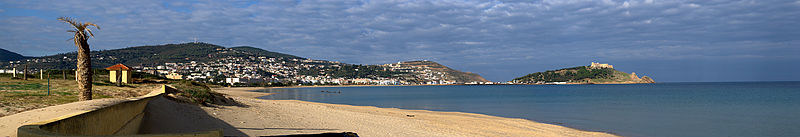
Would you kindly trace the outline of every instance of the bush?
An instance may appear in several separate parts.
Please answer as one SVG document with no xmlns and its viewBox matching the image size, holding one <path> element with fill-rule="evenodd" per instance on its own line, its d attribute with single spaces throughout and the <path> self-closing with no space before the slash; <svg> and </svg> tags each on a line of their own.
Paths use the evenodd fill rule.
<svg viewBox="0 0 800 137">
<path fill-rule="evenodd" d="M 170 84 L 171 85 L 177 89 L 175 96 L 180 96 L 188 98 L 188 101 L 193 103 L 207 105 L 210 103 L 213 103 L 213 99 L 217 93 L 214 93 L 209 87 L 202 83 L 191 81 L 182 80 L 180 81 L 176 81 Z"/>
</svg>

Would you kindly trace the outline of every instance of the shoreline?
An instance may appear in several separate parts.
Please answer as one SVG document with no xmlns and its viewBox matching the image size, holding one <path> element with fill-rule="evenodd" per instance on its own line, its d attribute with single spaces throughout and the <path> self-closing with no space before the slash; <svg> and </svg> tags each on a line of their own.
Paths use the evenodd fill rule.
<svg viewBox="0 0 800 137">
<path fill-rule="evenodd" d="M 320 85 L 302 86 L 297 86 L 279 87 L 268 87 L 271 88 L 316 88 L 335 87 L 396 87 L 415 86 L 437 86 L 456 85 L 462 85 L 460 84 L 436 84 L 434 85 Z"/>
<path fill-rule="evenodd" d="M 245 88 L 264 89 L 268 89 L 297 88 L 316 88 L 339 87 L 393 87 L 416 86 L 455 86 L 459 85 L 470 86 L 480 86 L 485 85 L 489 86 L 498 85 L 618 85 L 641 84 L 656 84 L 654 83 L 629 83 L 620 82 L 616 83 L 576 83 L 554 84 L 443 84 L 421 85 L 312 85 L 296 86 L 274 87 L 229 87 L 211 88 L 214 89 L 228 89 Z M 680 83 L 682 82 L 677 82 Z"/>
<path fill-rule="evenodd" d="M 393 118 L 399 118 L 402 122 L 414 121 L 417 125 L 430 128 L 425 130 L 435 129 L 427 132 L 437 133 L 434 131 L 448 131 L 447 134 L 428 134 L 431 136 L 521 136 L 618 136 L 607 132 L 588 131 L 577 129 L 555 124 L 545 123 L 519 118 L 511 118 L 488 115 L 484 114 L 449 111 L 440 111 L 405 109 L 395 108 L 383 108 L 372 106 L 360 106 L 340 104 L 335 104 L 295 100 L 271 100 L 257 99 L 256 97 L 272 95 L 277 93 L 268 93 L 254 91 L 268 88 L 251 88 L 215 88 L 214 91 L 233 96 L 237 100 L 248 101 L 245 104 L 253 103 L 280 104 L 279 102 L 299 105 L 304 106 L 312 106 L 321 107 L 322 112 L 338 111 L 355 112 L 363 115 L 357 115 L 356 119 L 370 119 L 376 117 L 384 117 L 388 115 Z M 353 130 L 346 130 L 342 132 L 355 132 L 363 136 L 420 136 L 411 134 L 401 135 L 404 129 L 389 128 L 379 132 L 363 131 L 357 127 Z M 400 132 L 393 134 L 374 134 L 377 133 L 393 131 L 400 130 Z M 350 124 L 361 125 L 360 123 L 348 123 Z M 219 118 L 226 121 L 225 118 Z"/>
</svg>

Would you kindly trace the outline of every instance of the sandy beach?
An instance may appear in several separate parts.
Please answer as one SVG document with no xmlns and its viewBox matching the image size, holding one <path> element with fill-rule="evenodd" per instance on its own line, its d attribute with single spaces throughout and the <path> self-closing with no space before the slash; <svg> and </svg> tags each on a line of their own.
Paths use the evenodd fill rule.
<svg viewBox="0 0 800 137">
<path fill-rule="evenodd" d="M 217 120 L 200 121 L 190 125 L 215 125 L 202 128 L 209 129 L 220 128 L 224 129 L 226 135 L 239 136 L 255 136 L 323 133 L 334 132 L 354 132 L 361 136 L 615 136 L 608 133 L 583 131 L 556 125 L 535 122 L 523 119 L 497 117 L 488 115 L 454 112 L 442 112 L 422 110 L 408 110 L 392 108 L 380 108 L 369 106 L 356 106 L 310 102 L 294 100 L 265 100 L 252 98 L 259 96 L 269 95 L 269 93 L 248 92 L 258 88 L 218 88 L 214 91 L 226 94 L 244 106 L 194 107 L 165 100 L 157 100 L 153 102 L 165 107 L 152 112 L 186 110 L 201 119 L 208 119 L 212 117 Z M 153 119 L 154 123 L 148 123 L 154 126 L 151 132 L 156 133 L 174 131 L 192 131 L 199 128 L 189 129 L 169 129 L 177 126 L 154 127 L 158 125 L 163 125 L 167 123 L 185 123 L 186 121 L 169 122 L 169 121 Z"/>
</svg>

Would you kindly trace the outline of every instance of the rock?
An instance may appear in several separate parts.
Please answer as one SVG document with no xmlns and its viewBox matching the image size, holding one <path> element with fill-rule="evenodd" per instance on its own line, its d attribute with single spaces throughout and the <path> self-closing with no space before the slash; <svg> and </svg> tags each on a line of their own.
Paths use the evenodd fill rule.
<svg viewBox="0 0 800 137">
<path fill-rule="evenodd" d="M 642 82 L 647 83 L 655 83 L 655 81 L 651 78 L 647 76 L 643 76 L 641 79 Z"/>
</svg>

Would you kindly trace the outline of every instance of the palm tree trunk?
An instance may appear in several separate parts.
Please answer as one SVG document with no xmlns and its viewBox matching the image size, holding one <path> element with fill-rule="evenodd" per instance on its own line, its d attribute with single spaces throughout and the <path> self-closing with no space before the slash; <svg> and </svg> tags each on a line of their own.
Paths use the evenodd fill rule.
<svg viewBox="0 0 800 137">
<path fill-rule="evenodd" d="M 78 75 L 78 80 L 79 100 L 92 100 L 92 77 L 90 53 L 90 49 L 86 38 L 76 38 L 76 43 L 78 47 L 77 68 Z"/>
<path fill-rule="evenodd" d="M 116 72 L 117 74 L 116 73 L 116 78 L 117 86 L 120 87 L 122 86 L 122 72 L 121 70 L 117 70 Z"/>
</svg>

